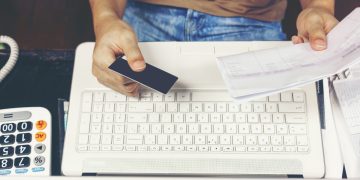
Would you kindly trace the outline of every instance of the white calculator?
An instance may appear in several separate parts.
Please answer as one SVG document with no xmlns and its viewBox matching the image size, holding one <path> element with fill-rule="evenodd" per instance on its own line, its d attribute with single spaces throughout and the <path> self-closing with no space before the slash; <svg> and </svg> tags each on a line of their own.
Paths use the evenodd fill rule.
<svg viewBox="0 0 360 180">
<path fill-rule="evenodd" d="M 51 114 L 47 109 L 39 107 L 31 107 L 29 108 L 17 108 L 0 110 L 0 176 L 50 176 L 51 168 Z"/>
</svg>

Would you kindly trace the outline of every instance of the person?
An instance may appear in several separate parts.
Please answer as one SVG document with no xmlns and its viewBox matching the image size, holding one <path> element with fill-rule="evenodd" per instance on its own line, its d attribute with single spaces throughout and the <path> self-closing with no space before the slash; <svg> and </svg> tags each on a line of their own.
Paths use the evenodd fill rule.
<svg viewBox="0 0 360 180">
<path fill-rule="evenodd" d="M 127 58 L 129 65 L 133 71 L 140 72 L 146 68 L 145 60 L 138 46 L 138 41 L 233 41 L 256 40 L 285 40 L 285 35 L 282 31 L 280 22 L 284 15 L 287 4 L 287 0 L 194 0 L 190 1 L 178 0 L 89 0 L 91 6 L 96 40 L 93 56 L 93 74 L 100 83 L 128 96 L 137 96 L 139 92 L 139 84 L 121 76 L 108 69 L 118 55 L 124 54 Z M 313 50 L 323 50 L 327 47 L 326 35 L 338 22 L 334 16 L 335 0 L 300 0 L 303 10 L 299 15 L 296 23 L 298 34 L 292 37 L 293 44 L 309 41 Z"/>
</svg>

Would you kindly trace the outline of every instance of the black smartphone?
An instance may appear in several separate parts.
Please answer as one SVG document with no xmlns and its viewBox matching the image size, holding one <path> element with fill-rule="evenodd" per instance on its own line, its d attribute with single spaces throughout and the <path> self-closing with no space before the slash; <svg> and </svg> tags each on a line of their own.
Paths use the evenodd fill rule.
<svg viewBox="0 0 360 180">
<path fill-rule="evenodd" d="M 169 73 L 158 68 L 147 63 L 146 64 L 146 68 L 141 72 L 136 72 L 132 70 L 128 64 L 128 62 L 121 57 L 118 57 L 113 64 L 110 65 L 109 68 L 118 73 L 132 80 L 150 88 L 165 94 L 169 91 L 177 80 L 179 78 Z"/>
</svg>

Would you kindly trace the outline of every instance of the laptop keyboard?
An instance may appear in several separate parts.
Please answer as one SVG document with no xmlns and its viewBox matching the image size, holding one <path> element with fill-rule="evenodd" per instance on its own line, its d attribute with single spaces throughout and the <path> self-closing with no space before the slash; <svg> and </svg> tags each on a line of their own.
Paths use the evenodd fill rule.
<svg viewBox="0 0 360 180">
<path fill-rule="evenodd" d="M 290 91 L 249 102 L 237 104 L 228 99 L 225 91 L 172 91 L 165 95 L 150 91 L 142 92 L 139 97 L 128 97 L 112 91 L 85 91 L 82 95 L 82 100 L 77 150 L 82 152 L 173 152 L 230 153 L 309 153 L 306 105 L 306 96 L 304 91 L 298 90 Z"/>
</svg>

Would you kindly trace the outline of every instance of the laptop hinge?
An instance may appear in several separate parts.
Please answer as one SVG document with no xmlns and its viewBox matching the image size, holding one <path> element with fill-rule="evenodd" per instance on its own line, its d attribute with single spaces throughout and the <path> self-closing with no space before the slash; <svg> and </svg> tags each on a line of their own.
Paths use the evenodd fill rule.
<svg viewBox="0 0 360 180">
<path fill-rule="evenodd" d="M 298 179 L 302 178 L 303 179 L 304 178 L 303 175 L 293 175 L 291 174 L 286 176 L 288 176 L 288 178 L 294 178 Z"/>
<path fill-rule="evenodd" d="M 97 176 L 97 173 L 82 173 L 82 176 Z"/>
</svg>

